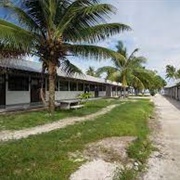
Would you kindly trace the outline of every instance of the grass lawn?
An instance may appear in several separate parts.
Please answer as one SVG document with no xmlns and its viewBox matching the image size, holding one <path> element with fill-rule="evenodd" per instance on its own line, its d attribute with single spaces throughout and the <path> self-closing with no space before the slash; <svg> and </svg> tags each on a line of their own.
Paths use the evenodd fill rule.
<svg viewBox="0 0 180 180">
<path fill-rule="evenodd" d="M 17 130 L 30 127 L 34 127 L 35 126 L 44 124 L 62 119 L 67 117 L 76 116 L 82 116 L 97 112 L 99 110 L 107 106 L 108 105 L 117 103 L 121 103 L 120 101 L 111 99 L 102 99 L 100 100 L 88 101 L 83 108 L 75 110 L 57 110 L 53 116 L 49 116 L 48 112 L 46 111 L 30 112 L 26 112 L 17 114 L 7 115 L 0 115 L 0 131 L 3 130 Z"/>
<path fill-rule="evenodd" d="M 153 105 L 147 100 L 139 100 L 134 102 L 127 102 L 124 104 L 115 108 L 110 112 L 103 116 L 97 118 L 93 121 L 89 121 L 69 126 L 63 129 L 53 131 L 48 133 L 30 137 L 28 138 L 15 141 L 3 142 L 0 143 L 0 179 L 7 180 L 53 180 L 68 180 L 70 174 L 76 170 L 82 163 L 71 161 L 68 157 L 68 152 L 82 151 L 87 143 L 90 143 L 107 137 L 120 136 L 135 136 L 139 137 L 138 139 L 128 150 L 131 157 L 144 162 L 149 153 L 149 148 L 147 149 L 145 145 L 149 131 L 147 124 L 149 115 L 153 112 Z M 98 106 L 99 101 L 95 103 Z"/>
</svg>

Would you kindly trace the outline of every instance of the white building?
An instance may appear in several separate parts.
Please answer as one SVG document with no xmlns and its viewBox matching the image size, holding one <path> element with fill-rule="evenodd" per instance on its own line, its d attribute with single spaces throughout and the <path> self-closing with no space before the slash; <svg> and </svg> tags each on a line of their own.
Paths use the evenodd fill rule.
<svg viewBox="0 0 180 180">
<path fill-rule="evenodd" d="M 36 103 L 41 101 L 40 99 L 39 92 L 41 83 L 41 63 L 23 60 L 13 60 L 5 59 L 0 61 L 0 107 L 3 108 L 7 106 L 14 105 L 27 104 L 31 104 Z M 72 99 L 77 98 L 78 95 L 84 92 L 86 86 L 90 86 L 89 87 L 90 92 L 94 95 L 95 87 L 99 88 L 98 89 L 98 94 L 95 95 L 100 97 L 107 96 L 120 96 L 122 88 L 121 83 L 111 82 L 111 81 L 86 75 L 82 75 L 76 74 L 72 76 L 67 76 L 67 74 L 58 69 L 57 72 L 57 78 L 55 96 L 56 100 L 68 99 Z M 45 77 L 45 81 L 44 86 L 47 99 L 48 101 L 48 76 L 46 73 Z"/>
</svg>

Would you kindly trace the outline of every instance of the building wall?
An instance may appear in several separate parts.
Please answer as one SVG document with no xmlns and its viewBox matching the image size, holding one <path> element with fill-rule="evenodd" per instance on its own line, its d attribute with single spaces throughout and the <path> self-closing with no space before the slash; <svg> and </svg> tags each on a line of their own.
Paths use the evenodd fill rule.
<svg viewBox="0 0 180 180">
<path fill-rule="evenodd" d="M 21 104 L 26 103 L 30 103 L 30 89 L 29 87 L 29 91 L 9 91 L 8 88 L 8 82 L 6 82 L 6 105 Z M 29 86 L 30 88 L 30 85 Z"/>
<path fill-rule="evenodd" d="M 69 99 L 74 99 L 78 97 L 78 95 L 84 93 L 84 91 L 56 91 L 55 94 L 55 98 L 56 100 Z M 106 96 L 106 91 L 99 91 L 99 97 L 103 97 Z M 46 99 L 48 100 L 49 93 L 50 92 L 46 91 Z M 94 91 L 90 91 L 90 92 L 92 95 L 93 98 L 94 96 Z"/>
<path fill-rule="evenodd" d="M 30 103 L 31 101 L 31 85 L 30 81 L 31 77 L 29 75 L 29 90 L 27 91 L 13 91 L 8 90 L 8 80 L 6 83 L 6 105 L 14 105 L 19 104 Z M 78 95 L 84 93 L 84 91 L 72 91 L 68 90 L 70 91 L 56 91 L 55 94 L 55 98 L 56 100 L 69 99 L 73 99 L 78 97 Z M 110 85 L 106 85 L 107 88 L 105 89 L 109 92 L 108 93 L 105 91 L 99 91 L 99 97 L 110 96 L 114 96 L 118 95 L 118 92 L 114 91 L 112 93 L 112 86 Z M 50 92 L 46 91 L 46 100 L 48 100 L 49 93 Z M 93 98 L 95 94 L 95 92 L 94 91 L 90 91 L 90 93 L 92 93 Z M 45 86 L 47 89 L 47 83 L 46 81 Z M 83 83 L 87 83 L 89 82 L 85 82 Z"/>
<path fill-rule="evenodd" d="M 20 104 L 25 103 L 30 103 L 30 92 L 28 91 L 6 91 L 6 105 Z"/>
</svg>

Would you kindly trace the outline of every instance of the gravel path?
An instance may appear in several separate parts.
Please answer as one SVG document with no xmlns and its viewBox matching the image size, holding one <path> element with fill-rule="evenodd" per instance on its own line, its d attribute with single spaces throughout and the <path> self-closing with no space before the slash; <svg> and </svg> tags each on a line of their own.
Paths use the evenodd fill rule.
<svg viewBox="0 0 180 180">
<path fill-rule="evenodd" d="M 50 123 L 43 125 L 38 126 L 31 128 L 27 128 L 22 130 L 14 131 L 1 131 L 0 134 L 0 141 L 5 141 L 13 139 L 17 139 L 26 138 L 31 135 L 41 134 L 42 133 L 49 132 L 53 130 L 64 128 L 69 125 L 72 125 L 78 122 L 81 122 L 89 120 L 93 120 L 97 117 L 103 115 L 107 113 L 120 104 L 115 104 L 113 105 L 107 106 L 107 107 L 93 114 L 82 117 L 73 117 L 67 118 L 51 123 Z"/>
<path fill-rule="evenodd" d="M 156 106 L 158 112 L 159 118 L 160 127 L 158 135 L 154 138 L 156 144 L 159 149 L 159 151 L 154 152 L 149 160 L 148 164 L 149 168 L 148 172 L 141 178 L 144 180 L 180 180 L 180 102 L 170 99 L 164 97 L 160 95 L 156 95 L 153 99 L 154 102 Z"/>
</svg>

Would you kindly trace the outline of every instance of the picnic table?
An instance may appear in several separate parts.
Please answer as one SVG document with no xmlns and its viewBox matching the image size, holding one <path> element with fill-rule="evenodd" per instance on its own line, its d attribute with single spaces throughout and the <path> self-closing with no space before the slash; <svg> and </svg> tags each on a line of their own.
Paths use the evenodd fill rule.
<svg viewBox="0 0 180 180">
<path fill-rule="evenodd" d="M 78 99 L 74 100 L 63 100 L 59 101 L 60 105 L 60 109 L 77 109 L 82 107 L 85 105 L 80 104 L 80 100 Z"/>
</svg>

